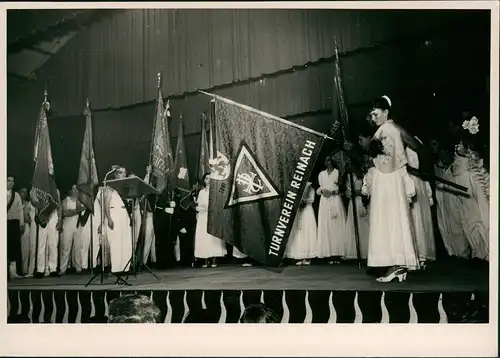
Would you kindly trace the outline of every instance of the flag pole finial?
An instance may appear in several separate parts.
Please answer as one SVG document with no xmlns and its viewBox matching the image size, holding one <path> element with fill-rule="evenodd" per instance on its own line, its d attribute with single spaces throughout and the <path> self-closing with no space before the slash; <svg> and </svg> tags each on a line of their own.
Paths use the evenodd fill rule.
<svg viewBox="0 0 500 358">
<path fill-rule="evenodd" d="M 159 71 L 157 74 L 157 86 L 159 90 L 161 86 L 161 74 Z"/>
<path fill-rule="evenodd" d="M 335 35 L 333 38 L 334 42 L 335 54 L 337 61 L 339 58 L 339 48 L 337 40 L 337 38 Z"/>
<path fill-rule="evenodd" d="M 48 111 L 50 108 L 50 103 L 47 101 L 48 93 L 47 89 L 47 85 L 45 85 L 44 94 L 44 98 L 43 105 L 46 111 Z"/>
</svg>

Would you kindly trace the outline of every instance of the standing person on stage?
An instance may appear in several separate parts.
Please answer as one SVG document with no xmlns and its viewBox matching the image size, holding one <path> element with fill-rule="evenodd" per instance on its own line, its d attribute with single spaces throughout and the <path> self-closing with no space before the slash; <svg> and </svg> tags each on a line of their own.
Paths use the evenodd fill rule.
<svg viewBox="0 0 500 358">
<path fill-rule="evenodd" d="M 89 265 L 90 248 L 92 243 L 92 267 L 96 269 L 101 240 L 100 235 L 98 232 L 99 225 L 101 224 L 101 213 L 100 196 L 103 189 L 104 188 L 100 187 L 94 201 L 94 213 L 92 214 L 88 209 L 83 211 L 78 215 L 77 232 L 77 242 L 80 242 L 80 259 L 82 272 L 87 272 Z M 106 248 L 108 247 L 107 243 L 101 247 Z M 103 240 L 107 240 L 106 239 L 103 235 Z M 92 225 L 90 224 L 92 219 Z"/>
<path fill-rule="evenodd" d="M 442 183 L 436 183 L 436 202 L 438 227 L 445 247 L 448 255 L 454 258 L 468 259 L 470 256 L 470 245 L 464 235 L 456 235 L 456 233 L 461 231 L 461 220 L 454 205 L 455 201 L 455 195 L 464 195 L 455 189 L 447 186 Z M 451 167 L 454 160 L 453 154 L 444 148 L 440 148 L 435 166 L 435 175 L 448 181 L 453 182 L 453 173 Z"/>
<path fill-rule="evenodd" d="M 416 194 L 412 202 L 411 209 L 415 239 L 417 244 L 417 251 L 420 268 L 425 270 L 426 262 L 436 260 L 436 251 L 431 206 L 434 205 L 433 200 L 433 193 L 429 182 L 423 180 L 415 175 L 410 175 L 415 185 Z M 408 146 L 406 150 L 408 165 L 416 169 L 420 169 L 419 157 L 417 153 Z"/>
<path fill-rule="evenodd" d="M 386 273 L 381 277 L 377 278 L 377 282 L 390 282 L 396 278 L 401 282 L 406 279 L 407 270 L 418 269 L 418 260 L 412 234 L 412 220 L 410 208 L 410 204 L 415 192 L 415 187 L 406 169 L 407 159 L 401 133 L 390 117 L 391 103 L 389 97 L 385 96 L 376 100 L 371 113 L 372 119 L 379 127 L 372 140 L 374 144 L 378 143 L 381 151 L 373 158 L 374 166 L 365 178 L 362 190 L 364 195 L 370 196 L 370 228 L 368 258 L 368 267 L 387 267 Z"/>
<path fill-rule="evenodd" d="M 179 195 L 175 198 L 178 204 L 174 213 L 173 222 L 175 223 L 174 228 L 177 228 L 173 231 L 179 234 L 175 235 L 176 243 L 174 246 L 175 252 L 175 258 L 179 265 L 190 267 L 194 266 L 194 240 L 196 228 L 196 213 L 195 209 L 196 203 L 195 201 L 198 194 L 198 182 L 188 196 L 177 192 Z"/>
<path fill-rule="evenodd" d="M 22 275 L 27 275 L 29 270 L 30 246 L 30 220 L 29 216 L 30 204 L 28 198 L 28 188 L 22 188 L 18 191 L 22 201 L 24 220 L 24 229 L 23 233 L 21 237 L 21 243 L 22 263 L 21 268 Z"/>
<path fill-rule="evenodd" d="M 340 263 L 340 259 L 344 256 L 345 252 L 344 244 L 346 235 L 346 219 L 345 210 L 339 192 L 339 172 L 331 154 L 326 157 L 325 163 L 326 169 L 320 173 L 318 178 L 319 186 L 316 193 L 321 196 L 318 215 L 318 258 L 329 258 L 329 264 Z"/>
<path fill-rule="evenodd" d="M 78 221 L 80 213 L 84 211 L 85 207 L 78 201 L 78 190 L 75 184 L 73 185 L 68 195 L 62 202 L 63 223 L 62 238 L 60 245 L 60 273 L 61 275 L 65 274 L 71 257 L 73 265 L 77 273 L 81 273 L 82 269 L 81 254 L 81 244 L 80 237 L 78 234 Z"/>
<path fill-rule="evenodd" d="M 21 250 L 21 236 L 23 235 L 25 227 L 24 224 L 24 212 L 21 196 L 13 190 L 15 180 L 13 175 L 7 175 L 7 259 L 9 266 L 8 268 L 9 278 L 20 278 L 22 257 Z"/>
<path fill-rule="evenodd" d="M 141 249 L 142 256 L 141 259 L 143 263 L 147 263 L 150 256 L 151 256 L 151 262 L 156 262 L 156 251 L 155 247 L 156 243 L 155 236 L 155 232 L 153 220 L 153 216 L 154 208 L 156 200 L 155 196 L 150 195 L 140 200 L 140 205 L 141 213 L 140 211 L 141 220 L 142 224 L 140 228 L 140 235 L 144 234 L 143 246 Z M 152 169 L 151 166 L 146 166 L 146 175 L 144 179 L 145 183 L 149 183 L 151 173 Z M 142 219 L 145 217 L 145 220 Z"/>
<path fill-rule="evenodd" d="M 37 228 L 37 224 L 35 220 L 36 215 L 36 211 L 30 191 L 28 194 L 28 201 L 26 207 L 26 211 L 29 224 L 29 239 L 28 262 L 28 268 L 26 273 L 26 277 L 33 277 L 35 273 L 36 269 L 35 265 L 37 254 L 37 241 L 36 236 Z"/>
<path fill-rule="evenodd" d="M 129 270 L 132 256 L 132 233 L 130 225 L 130 217 L 128 213 L 123 200 L 117 191 L 107 185 L 104 195 L 104 200 L 105 228 L 99 226 L 99 234 L 104 228 L 110 246 L 111 266 L 111 271 L 115 274 L 124 273 Z M 121 179 L 125 178 L 127 173 L 125 168 L 120 166 L 115 171 L 115 179 Z"/>
<path fill-rule="evenodd" d="M 142 262 L 146 264 L 151 256 L 151 262 L 156 262 L 156 252 L 155 247 L 156 243 L 154 230 L 153 219 L 153 214 L 154 198 L 147 197 L 141 200 L 141 220 L 142 222 L 140 235 L 144 235 L 143 246 L 140 251 L 142 254 Z M 143 218 L 144 210 L 146 211 L 144 221 Z"/>
<path fill-rule="evenodd" d="M 38 227 L 38 241 L 36 257 L 36 273 L 33 275 L 37 278 L 41 278 L 45 276 L 52 276 L 57 277 L 58 259 L 59 234 L 62 229 L 62 208 L 59 190 L 57 190 L 57 209 L 52 212 L 48 221 L 45 226 L 40 225 L 37 217 L 39 212 L 35 209 L 35 224 L 32 229 L 35 230 L 35 241 L 37 240 L 36 235 L 36 230 Z M 30 192 L 31 201 L 33 206 L 38 206 L 38 200 L 33 189 Z"/>
<path fill-rule="evenodd" d="M 151 205 L 152 213 L 153 228 L 154 240 L 154 251 L 156 262 L 156 267 L 162 269 L 171 268 L 175 266 L 174 244 L 174 237 L 175 230 L 168 229 L 170 227 L 174 227 L 175 219 L 171 214 L 175 212 L 176 204 L 171 197 L 169 188 L 166 188 L 154 198 L 155 206 Z M 153 246 L 151 249 L 151 256 L 153 253 Z"/>
<path fill-rule="evenodd" d="M 210 173 L 205 173 L 202 178 L 201 183 L 202 188 L 199 193 L 196 202 L 197 219 L 195 239 L 195 250 L 194 254 L 195 258 L 205 259 L 204 268 L 208 267 L 209 259 L 212 259 L 211 267 L 213 268 L 217 267 L 216 258 L 219 257 L 223 257 L 226 253 L 225 242 L 211 235 L 207 232 L 208 218 L 209 192 Z"/>
<path fill-rule="evenodd" d="M 455 195 L 450 202 L 450 209 L 457 225 L 452 225 L 453 233 L 453 237 L 457 240 L 463 240 L 464 236 L 470 244 L 472 258 L 485 261 L 489 261 L 489 174 L 467 144 L 465 140 L 461 140 L 455 147 L 455 157 L 450 169 L 452 177 L 451 181 L 459 185 L 466 187 L 468 195 Z"/>
<path fill-rule="evenodd" d="M 317 233 L 318 231 L 316 219 L 313 207 L 315 196 L 315 192 L 311 182 L 307 182 L 301 201 L 299 210 L 295 219 L 285 253 L 285 257 L 297 260 L 296 265 L 310 265 L 312 259 L 317 257 L 318 238 Z"/>
<path fill-rule="evenodd" d="M 357 220 L 359 239 L 360 257 L 365 261 L 368 257 L 369 224 L 369 214 L 367 205 L 363 204 L 361 189 L 362 187 L 364 174 L 362 169 L 352 164 L 353 170 L 352 176 L 354 180 L 355 199 Z M 355 232 L 354 210 L 353 207 L 350 179 L 348 175 L 346 185 L 346 195 L 349 199 L 346 232 L 346 246 L 345 259 L 357 259 L 357 252 Z"/>
</svg>

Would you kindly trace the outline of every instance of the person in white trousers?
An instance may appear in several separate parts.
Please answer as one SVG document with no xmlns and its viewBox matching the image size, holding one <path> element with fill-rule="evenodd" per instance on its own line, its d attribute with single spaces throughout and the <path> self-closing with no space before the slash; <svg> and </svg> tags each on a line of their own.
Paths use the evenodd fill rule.
<svg viewBox="0 0 500 358">
<path fill-rule="evenodd" d="M 25 277 L 33 277 L 36 269 L 35 264 L 37 253 L 37 247 L 36 236 L 37 226 L 35 220 L 36 214 L 36 210 L 30 198 L 26 206 L 26 210 L 27 216 L 29 223 L 29 244 L 27 256 L 28 256 L 28 265 Z"/>
<path fill-rule="evenodd" d="M 86 211 L 81 212 L 79 216 L 79 220 L 77 232 L 78 239 L 81 244 L 80 247 L 80 258 L 82 271 L 88 270 L 89 264 L 90 248 L 92 244 L 92 267 L 96 269 L 99 255 L 99 250 L 102 244 L 100 236 L 98 232 L 98 228 L 101 223 L 101 204 L 100 206 L 101 197 L 100 196 L 104 188 L 100 187 L 94 202 L 94 210 L 93 214 Z M 109 261 L 109 250 L 104 252 L 108 259 L 105 261 Z M 108 247 L 107 242 L 105 242 L 104 248 Z M 102 239 L 105 240 L 105 231 Z"/>
<path fill-rule="evenodd" d="M 22 260 L 21 239 L 25 227 L 24 224 L 24 214 L 21 196 L 13 190 L 15 181 L 14 176 L 8 174 L 7 179 L 7 226 L 6 235 L 7 247 L 7 261 L 9 264 L 9 278 L 19 278 L 21 273 Z"/>
<path fill-rule="evenodd" d="M 44 276 L 58 276 L 57 270 L 58 264 L 58 254 L 59 234 L 61 227 L 62 208 L 60 198 L 60 194 L 58 189 L 57 193 L 58 197 L 57 196 L 58 208 L 52 212 L 49 218 L 47 225 L 43 227 L 39 225 L 35 225 L 35 241 L 36 239 L 36 226 L 38 226 L 38 241 L 36 259 L 36 270 L 35 277 L 40 278 Z M 37 199 L 35 194 L 32 190 L 30 195 L 33 203 L 36 207 L 37 203 Z"/>
<path fill-rule="evenodd" d="M 80 238 L 77 234 L 78 228 L 77 226 L 79 214 L 86 209 L 78 200 L 78 189 L 74 184 L 67 197 L 62 202 L 63 221 L 62 238 L 60 245 L 60 273 L 61 275 L 65 274 L 68 267 L 70 258 L 77 273 L 80 273 L 82 269 L 81 256 L 81 247 Z"/>
<path fill-rule="evenodd" d="M 154 262 L 156 261 L 156 255 L 155 244 L 156 244 L 154 228 L 153 219 L 154 200 L 152 202 L 146 198 L 144 201 L 145 202 L 143 210 L 146 210 L 145 224 L 144 233 L 145 233 L 144 246 L 142 250 L 142 262 L 147 263 L 149 257 L 151 256 L 151 261 Z M 149 183 L 152 167 L 147 165 L 146 170 L 146 175 L 144 179 L 145 182 Z M 142 213 L 141 218 L 142 220 Z"/>
</svg>

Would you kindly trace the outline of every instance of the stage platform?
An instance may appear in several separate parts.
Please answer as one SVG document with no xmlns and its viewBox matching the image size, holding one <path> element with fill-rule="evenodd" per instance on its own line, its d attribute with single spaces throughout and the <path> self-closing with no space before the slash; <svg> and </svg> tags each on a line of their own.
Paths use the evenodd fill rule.
<svg viewBox="0 0 500 358">
<path fill-rule="evenodd" d="M 338 323 L 361 322 L 365 323 L 384 322 L 443 323 L 488 322 L 488 267 L 453 263 L 433 264 L 424 272 L 411 273 L 405 283 L 378 283 L 362 269 L 353 264 L 298 266 L 287 266 L 280 272 L 273 272 L 261 267 L 221 266 L 217 268 L 178 268 L 169 270 L 155 271 L 159 280 L 147 271 L 128 278 L 129 286 L 113 285 L 115 279 L 110 275 L 102 285 L 98 278 L 86 288 L 90 275 L 68 275 L 61 277 L 48 277 L 41 279 L 19 279 L 8 282 L 9 300 L 9 314 L 13 317 L 17 314 L 33 322 L 80 323 L 89 321 L 89 317 L 105 317 L 109 301 L 126 292 L 139 292 L 151 297 L 162 310 L 162 321 L 169 323 L 180 323 L 187 311 L 207 307 L 214 315 L 214 323 L 236 323 L 245 307 L 252 303 L 264 302 L 273 309 L 285 323 Z"/>
</svg>

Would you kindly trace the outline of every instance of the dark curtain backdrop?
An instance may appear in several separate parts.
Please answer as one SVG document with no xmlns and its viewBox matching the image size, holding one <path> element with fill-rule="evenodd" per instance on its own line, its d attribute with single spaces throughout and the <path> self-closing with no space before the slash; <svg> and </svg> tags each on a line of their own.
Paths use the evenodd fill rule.
<svg viewBox="0 0 500 358">
<path fill-rule="evenodd" d="M 157 71 L 161 71 L 164 79 L 162 86 L 163 93 L 167 96 L 257 77 L 330 57 L 334 54 L 333 36 L 337 37 L 341 52 L 349 51 L 417 33 L 473 16 L 465 12 L 345 10 L 211 10 L 207 9 L 187 10 L 143 9 L 120 12 L 85 29 L 38 72 L 39 79 L 47 82 L 63 115 L 78 114 L 82 103 L 88 95 L 94 107 L 100 109 L 121 107 L 153 100 L 155 96 Z"/>
<path fill-rule="evenodd" d="M 480 21 L 489 15 L 469 11 L 438 17 L 434 11 L 423 15 L 419 12 L 256 10 L 129 10 L 107 19 L 82 32 L 43 67 L 36 82 L 28 83 L 12 78 L 8 79 L 8 167 L 28 186 L 32 173 L 32 152 L 36 122 L 46 83 L 52 108 L 49 124 L 52 139 L 57 179 L 61 187 L 69 187 L 76 179 L 83 134 L 83 109 L 88 95 L 93 111 L 96 156 L 100 179 L 112 164 L 123 164 L 139 176 L 143 175 L 148 158 L 155 104 L 156 72 L 161 69 L 163 76 L 162 88 L 165 96 L 218 85 L 214 93 L 279 116 L 290 118 L 318 131 L 326 132 L 332 122 L 333 63 L 321 62 L 270 77 L 239 83 L 230 82 L 289 69 L 333 54 L 332 34 L 338 36 L 343 51 L 356 50 L 341 58 L 344 89 L 352 127 L 364 119 L 373 98 L 385 93 L 393 99 L 396 119 L 424 139 L 441 134 L 444 123 L 465 108 L 472 110 L 487 124 L 489 105 L 489 23 Z M 175 149 L 179 117 L 183 117 L 190 172 L 194 172 L 198 154 L 201 111 L 207 110 L 207 96 L 199 94 L 189 94 L 171 99 L 172 121 L 169 126 Z M 439 19 L 443 29 L 410 40 L 361 50 L 358 48 L 410 33 L 418 33 L 435 26 Z M 463 17 L 467 26 L 445 25 Z"/>
</svg>

